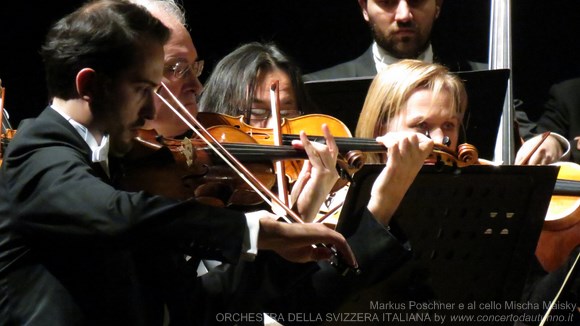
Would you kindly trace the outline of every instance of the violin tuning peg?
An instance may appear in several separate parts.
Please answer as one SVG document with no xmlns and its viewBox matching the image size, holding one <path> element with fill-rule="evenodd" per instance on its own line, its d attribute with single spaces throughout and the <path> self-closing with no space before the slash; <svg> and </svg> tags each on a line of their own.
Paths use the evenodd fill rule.
<svg viewBox="0 0 580 326">
<path fill-rule="evenodd" d="M 444 136 L 442 140 L 442 144 L 446 146 L 450 146 L 451 145 L 451 141 L 450 137 L 446 136 Z"/>
</svg>

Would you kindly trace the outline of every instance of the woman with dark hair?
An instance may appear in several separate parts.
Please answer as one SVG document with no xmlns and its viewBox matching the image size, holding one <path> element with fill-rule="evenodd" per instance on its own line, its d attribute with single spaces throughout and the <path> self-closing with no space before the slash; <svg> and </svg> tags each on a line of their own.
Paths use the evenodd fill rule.
<svg viewBox="0 0 580 326">
<path fill-rule="evenodd" d="M 309 110 L 312 105 L 305 89 L 300 69 L 289 56 L 272 43 L 264 43 L 252 42 L 241 46 L 222 59 L 217 65 L 206 83 L 200 102 L 200 112 L 214 112 L 234 116 L 243 115 L 247 123 L 257 127 L 267 127 L 270 123 L 270 97 L 269 93 L 271 82 L 279 80 L 280 104 L 281 117 L 289 118 L 296 117 Z"/>
</svg>

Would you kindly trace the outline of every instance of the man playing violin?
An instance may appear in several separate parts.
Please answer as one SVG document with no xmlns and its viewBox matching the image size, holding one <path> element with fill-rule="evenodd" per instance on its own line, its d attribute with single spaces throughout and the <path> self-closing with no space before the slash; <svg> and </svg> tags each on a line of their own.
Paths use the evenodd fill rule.
<svg viewBox="0 0 580 326">
<path fill-rule="evenodd" d="M 355 266 L 356 262 L 351 250 L 343 236 L 321 225 L 280 223 L 273 214 L 263 211 L 244 214 L 235 211 L 205 206 L 193 201 L 180 201 L 140 192 L 121 191 L 111 185 L 111 175 L 116 174 L 115 163 L 108 154 L 120 156 L 130 150 L 133 138 L 146 121 L 154 117 L 153 99 L 164 70 L 163 48 L 171 32 L 143 8 L 122 0 L 99 0 L 90 2 L 62 19 L 52 27 L 42 48 L 51 103 L 40 115 L 19 129 L 6 153 L 0 174 L 0 324 L 103 325 L 163 325 L 164 310 L 169 310 L 172 323 L 193 323 L 191 312 L 182 308 L 195 293 L 203 291 L 172 279 L 160 281 L 159 276 L 177 275 L 178 268 L 172 258 L 176 255 L 188 255 L 193 260 L 209 258 L 235 263 L 245 257 L 254 258 L 258 249 L 268 250 L 297 263 L 331 258 L 330 247 L 312 247 L 320 243 L 335 247 L 348 265 Z"/>
</svg>

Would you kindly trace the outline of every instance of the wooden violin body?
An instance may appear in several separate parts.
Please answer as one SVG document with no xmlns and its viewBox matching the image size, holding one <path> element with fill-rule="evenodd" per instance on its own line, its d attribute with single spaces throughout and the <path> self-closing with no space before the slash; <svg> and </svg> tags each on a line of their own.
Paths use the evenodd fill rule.
<svg viewBox="0 0 580 326">
<path fill-rule="evenodd" d="M 301 130 L 305 131 L 308 136 L 321 136 L 321 125 L 326 123 L 333 135 L 337 137 L 352 137 L 352 135 L 344 123 L 333 117 L 321 114 L 310 114 L 292 118 L 283 118 L 281 126 L 283 134 L 292 134 L 297 135 Z M 263 128 L 251 126 L 245 122 L 243 116 L 236 117 L 223 114 L 207 112 L 199 112 L 197 118 L 202 124 L 208 128 L 213 126 L 224 125 L 232 126 L 250 135 L 259 143 L 273 145 L 274 143 L 272 128 Z"/>
<path fill-rule="evenodd" d="M 536 250 L 536 255 L 545 270 L 549 272 L 556 270 L 565 263 L 573 249 L 580 244 L 580 165 L 570 162 L 559 162 L 560 169 L 554 192 L 550 203 Z"/>
<path fill-rule="evenodd" d="M 215 157 L 210 150 L 195 139 L 178 140 L 174 139 L 159 139 L 154 131 L 143 130 L 135 140 L 134 150 L 123 161 L 124 169 L 120 184 L 125 189 L 131 191 L 145 190 L 149 192 L 183 200 L 192 198 L 210 205 L 223 207 L 228 206 L 252 206 L 262 203 L 262 199 L 227 165 L 216 161 Z M 261 182 L 270 187 L 274 186 L 275 176 L 272 164 L 254 162 L 247 165 Z M 234 129 L 232 133 L 237 133 L 238 141 L 252 142 L 252 138 Z"/>
<path fill-rule="evenodd" d="M 1 80 L 0 83 L 0 122 L 1 126 L 0 139 L 0 167 L 3 162 L 3 156 L 6 148 L 10 141 L 14 137 L 16 130 L 12 128 L 8 120 L 7 114 L 5 114 L 4 106 L 5 100 L 5 88 L 1 86 Z"/>
<path fill-rule="evenodd" d="M 282 119 L 281 130 L 284 135 L 284 144 L 289 145 L 292 139 L 298 139 L 298 134 L 303 131 L 310 136 L 318 136 L 322 138 L 322 132 L 321 125 L 326 124 L 333 136 L 338 137 L 352 138 L 352 134 L 346 125 L 341 121 L 331 116 L 320 114 L 309 114 L 293 118 L 286 118 Z M 222 125 L 231 126 L 240 130 L 251 136 L 257 143 L 265 145 L 274 145 L 274 137 L 272 128 L 264 128 L 251 126 L 245 122 L 243 116 L 236 117 L 223 114 L 207 112 L 199 112 L 197 118 L 205 127 L 210 128 Z M 299 160 L 287 160 L 284 165 L 284 169 L 290 183 L 296 181 L 301 170 L 303 161 Z M 336 188 L 338 189 L 346 184 L 343 179 L 338 181 Z"/>
<path fill-rule="evenodd" d="M 12 129 L 8 129 L 3 131 L 0 135 L 0 166 L 2 165 L 3 161 L 3 155 L 5 151 L 6 148 L 11 140 L 14 136 L 16 132 L 16 130 Z"/>
</svg>

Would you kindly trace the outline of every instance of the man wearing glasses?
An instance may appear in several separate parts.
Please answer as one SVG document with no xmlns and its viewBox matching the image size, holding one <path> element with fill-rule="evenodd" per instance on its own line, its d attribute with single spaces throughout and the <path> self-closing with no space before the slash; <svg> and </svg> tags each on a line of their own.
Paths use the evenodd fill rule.
<svg viewBox="0 0 580 326">
<path fill-rule="evenodd" d="M 150 6 L 149 10 L 171 30 L 171 37 L 164 47 L 165 57 L 165 67 L 162 81 L 169 89 L 188 110 L 193 116 L 198 112 L 197 100 L 203 90 L 203 86 L 198 78 L 203 71 L 204 61 L 199 59 L 190 35 L 185 26 L 185 19 L 182 12 L 176 12 L 169 6 L 165 10 Z M 155 100 L 156 115 L 154 120 L 148 120 L 144 129 L 155 129 L 157 133 L 166 137 L 175 137 L 187 133 L 189 129 L 157 96 Z M 164 89 L 160 89 L 160 95 L 167 99 L 171 98 Z M 149 1 L 133 1 L 142 4 L 147 4 Z M 174 19 L 180 16 L 180 20 Z M 175 102 L 170 104 L 177 106 Z"/>
</svg>

